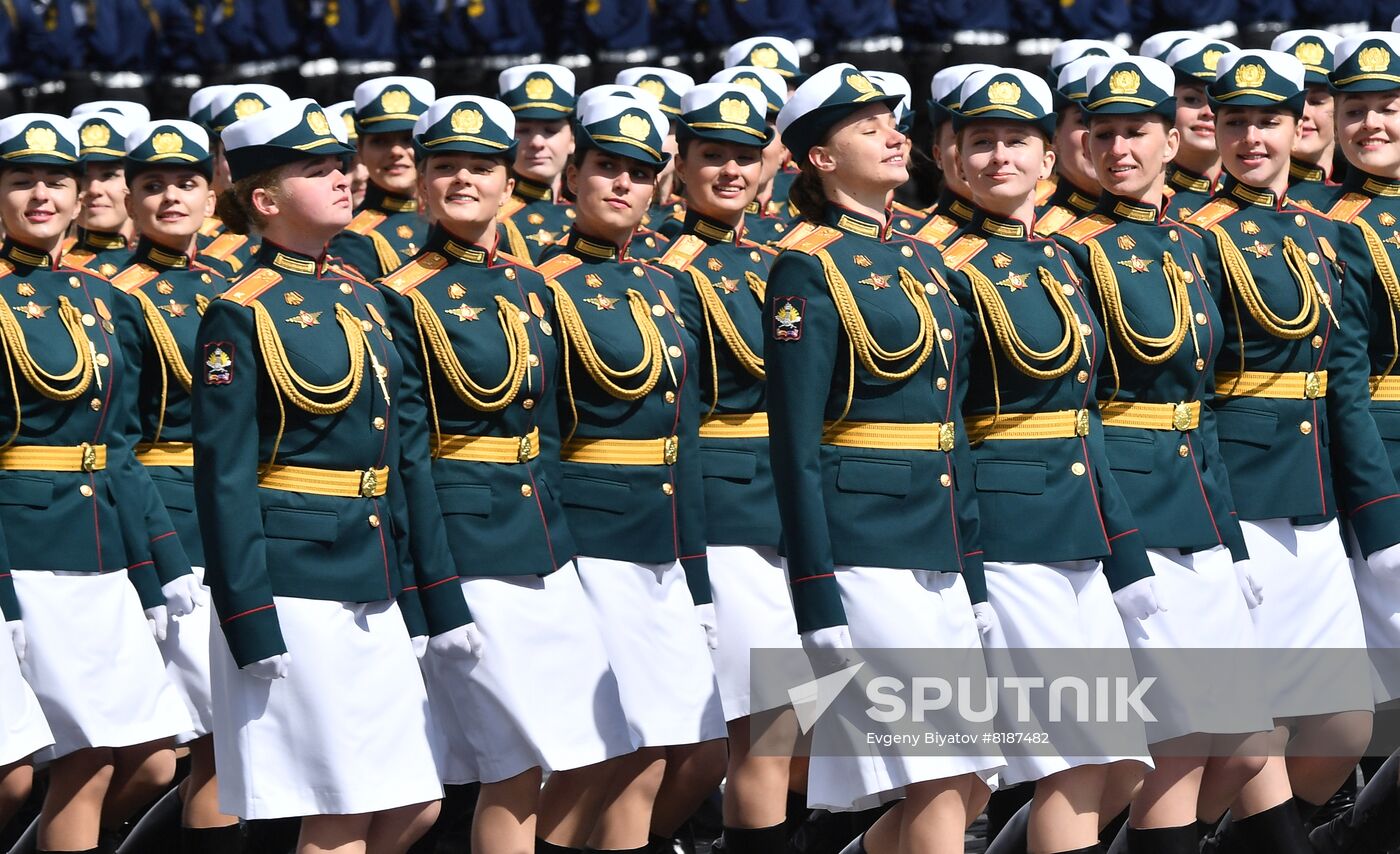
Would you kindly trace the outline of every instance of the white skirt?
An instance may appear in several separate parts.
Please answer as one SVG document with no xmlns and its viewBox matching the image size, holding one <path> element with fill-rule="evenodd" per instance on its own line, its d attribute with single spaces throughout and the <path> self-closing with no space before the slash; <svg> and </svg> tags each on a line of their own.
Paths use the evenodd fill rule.
<svg viewBox="0 0 1400 854">
<path fill-rule="evenodd" d="M 572 561 L 548 576 L 476 577 L 462 579 L 463 592 L 485 644 L 481 660 L 469 663 L 428 652 L 422 662 L 435 715 L 446 706 L 452 717 L 435 719 L 445 734 L 446 753 L 440 767 L 444 783 L 500 782 L 537 766 L 552 771 L 576 769 L 629 753 L 635 749 L 598 622 Z"/>
<path fill-rule="evenodd" d="M 1153 744 L 1192 733 L 1228 734 L 1267 731 L 1274 727 L 1266 698 L 1263 675 L 1254 665 L 1255 634 L 1247 603 L 1239 589 L 1232 556 L 1226 547 L 1220 546 L 1186 554 L 1177 549 L 1147 549 L 1156 576 L 1155 591 L 1164 609 L 1142 621 L 1123 621 L 1140 677 L 1156 677 L 1150 709 L 1158 720 L 1146 723 L 1149 744 Z"/>
<path fill-rule="evenodd" d="M 211 631 L 211 665 L 220 810 L 249 820 L 311 815 L 371 813 L 436 800 L 443 795 L 428 737 L 431 725 L 423 682 L 404 622 L 395 602 L 350 603 L 275 596 L 278 621 L 291 658 L 287 677 L 276 680 L 259 679 L 237 668 L 222 631 Z"/>
<path fill-rule="evenodd" d="M 789 583 L 784 564 L 773 547 L 710 545 L 708 549 L 708 564 L 716 613 L 719 647 L 713 653 L 725 719 L 730 721 L 768 710 L 767 703 L 764 708 L 753 708 L 751 685 L 752 653 L 755 649 L 801 649 Z"/>
<path fill-rule="evenodd" d="M 1373 697 L 1366 637 L 1355 583 L 1336 520 L 1317 525 L 1295 526 L 1287 518 L 1241 522 L 1253 566 L 1263 587 L 1263 602 L 1251 611 L 1258 643 L 1268 665 L 1266 675 L 1271 715 L 1281 718 L 1373 709 Z"/>
<path fill-rule="evenodd" d="M 985 672 L 981 645 L 965 584 L 960 574 L 908 569 L 837 566 L 835 573 L 855 649 L 893 649 L 928 648 L 941 658 L 939 669 L 975 676 Z M 973 774 L 988 782 L 1006 765 L 996 751 L 978 747 L 965 752 L 969 755 L 922 755 L 907 749 L 873 747 L 863 755 L 822 755 L 814 751 L 808 775 L 808 802 L 810 807 L 838 811 L 866 810 L 903 797 L 906 785 Z M 940 723 L 936 713 L 928 723 L 929 730 L 967 730 L 970 725 L 952 720 L 953 712 L 945 712 L 947 719 Z M 839 717 L 828 714 L 817 719 L 814 741 L 821 742 L 823 727 L 844 725 Z M 967 655 L 956 663 L 948 660 L 960 649 Z M 990 722 L 982 729 L 991 732 Z"/>
<path fill-rule="evenodd" d="M 193 723 L 170 679 L 136 593 L 124 570 L 104 574 L 14 571 L 13 578 L 28 637 L 28 651 L 21 670 L 38 699 L 53 736 L 53 747 L 40 753 L 39 760 L 54 760 L 84 748 L 132 746 L 171 737 L 191 730 Z"/>
<path fill-rule="evenodd" d="M 0 767 L 22 760 L 53 743 L 53 738 L 36 696 L 21 674 L 20 667 L 6 636 L 0 638 L 0 666 Z"/>
<path fill-rule="evenodd" d="M 712 657 L 679 561 L 663 564 L 644 564 L 582 556 L 575 559 L 583 587 L 596 612 L 610 663 L 616 676 L 633 743 L 641 747 L 688 745 L 727 736 Z"/>
<path fill-rule="evenodd" d="M 194 723 L 194 729 L 179 736 L 179 743 L 187 743 L 212 732 L 213 722 L 212 701 L 209 666 L 211 619 L 212 606 L 207 602 L 183 617 L 170 617 L 166 639 L 158 644 L 166 665 L 167 674 L 179 693 Z M 204 567 L 193 567 L 195 576 L 203 584 Z"/>
<path fill-rule="evenodd" d="M 1065 650 L 1128 650 L 1127 635 L 1099 560 L 1085 560 L 1050 564 L 985 562 L 989 601 L 998 618 L 998 626 L 987 635 L 986 648 L 1012 650 L 1018 664 L 1012 669 L 1008 654 L 988 654 L 988 668 L 994 677 L 1035 677 L 1065 671 Z M 1076 750 L 1072 753 L 1057 752 L 1052 739 L 1049 750 L 1009 752 L 1001 782 L 1008 785 L 1034 781 L 1075 767 L 1133 760 L 1152 768 L 1145 732 L 1142 728 L 1140 743 L 1135 732 L 1129 749 Z M 1006 705 L 1001 706 L 997 721 L 999 730 L 1036 733 L 1036 726 L 1005 719 Z M 1093 744 L 1101 730 L 1092 723 L 1074 728 L 1078 744 Z M 1123 741 L 1121 728 L 1115 727 L 1115 741 Z"/>
<path fill-rule="evenodd" d="M 1353 533 L 1349 531 L 1348 535 L 1351 545 L 1353 575 L 1361 609 L 1371 664 L 1373 696 L 1376 705 L 1400 698 L 1400 579 L 1379 576 L 1371 570 Z"/>
</svg>

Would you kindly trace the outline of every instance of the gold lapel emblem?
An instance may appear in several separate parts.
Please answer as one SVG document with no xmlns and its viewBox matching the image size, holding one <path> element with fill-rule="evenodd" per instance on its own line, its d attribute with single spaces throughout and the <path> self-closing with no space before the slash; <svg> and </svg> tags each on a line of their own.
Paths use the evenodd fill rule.
<svg viewBox="0 0 1400 854">
<path fill-rule="evenodd" d="M 1257 240 L 1252 245 L 1241 247 L 1243 251 L 1250 252 L 1257 259 L 1265 257 L 1271 257 L 1275 244 L 1265 244 Z"/>
<path fill-rule="evenodd" d="M 1117 237 L 1116 241 L 1117 245 L 1121 250 L 1130 251 L 1135 248 L 1136 244 L 1135 239 L 1130 235 L 1124 234 Z"/>
<path fill-rule="evenodd" d="M 598 311 L 615 309 L 618 300 L 600 294 L 592 298 L 586 298 L 584 301 L 594 305 Z"/>
<path fill-rule="evenodd" d="M 15 310 L 20 312 L 28 319 L 40 319 L 45 317 L 47 311 L 52 307 L 47 305 L 40 305 L 31 300 L 27 304 L 19 306 L 14 306 Z"/>
<path fill-rule="evenodd" d="M 543 215 L 537 212 L 533 212 L 527 215 L 527 222 L 532 225 L 541 225 L 544 223 L 544 219 Z"/>
<path fill-rule="evenodd" d="M 285 322 L 296 324 L 304 329 L 313 326 L 319 325 L 319 318 L 322 312 L 310 312 L 303 310 L 292 317 L 286 318 Z"/>
<path fill-rule="evenodd" d="M 1240 224 L 1240 230 L 1243 234 L 1252 236 L 1260 233 L 1260 228 L 1256 222 L 1252 220 L 1243 220 Z"/>
<path fill-rule="evenodd" d="M 459 283 L 454 283 L 449 286 L 447 293 L 450 299 L 459 300 L 465 296 L 467 290 Z"/>
<path fill-rule="evenodd" d="M 714 272 L 718 272 L 722 270 L 724 265 L 718 258 L 713 258 L 713 257 L 707 260 L 707 265 L 710 270 Z"/>
<path fill-rule="evenodd" d="M 1391 212 L 1382 212 L 1378 217 L 1379 224 L 1386 227 L 1394 226 L 1396 223 L 1396 218 Z"/>
<path fill-rule="evenodd" d="M 1127 267 L 1132 273 L 1145 273 L 1149 271 L 1153 259 L 1143 259 L 1133 254 L 1129 259 L 1117 261 L 1118 264 Z"/>
<path fill-rule="evenodd" d="M 993 256 L 993 264 L 998 269 L 1004 269 L 1010 266 L 1012 262 L 1012 258 L 1008 254 L 999 252 Z"/>
<path fill-rule="evenodd" d="M 401 225 L 396 228 L 396 235 L 402 239 L 410 239 L 413 235 L 413 229 L 407 225 Z"/>
<path fill-rule="evenodd" d="M 722 289 L 725 293 L 732 294 L 738 291 L 738 280 L 730 277 L 722 277 L 719 282 L 714 283 L 714 287 Z"/>
<path fill-rule="evenodd" d="M 106 278 L 110 278 L 118 272 L 118 268 L 114 264 L 108 263 L 104 263 L 99 266 L 98 270 L 101 275 Z"/>
<path fill-rule="evenodd" d="M 994 283 L 998 286 L 1006 287 L 1009 291 L 1018 291 L 1027 287 L 1030 274 L 1020 274 L 1013 272 L 1008 272 L 1006 279 Z"/>
<path fill-rule="evenodd" d="M 866 279 L 859 280 L 858 283 L 867 285 L 877 291 L 889 288 L 889 280 L 892 274 L 878 274 L 870 273 Z"/>
<path fill-rule="evenodd" d="M 533 241 L 542 247 L 554 245 L 557 240 L 557 235 L 542 228 L 531 234 L 526 236 L 526 239 Z"/>
<path fill-rule="evenodd" d="M 156 290 L 163 295 L 169 295 L 173 293 L 174 288 L 172 284 L 164 280 L 160 280 L 156 286 Z"/>
<path fill-rule="evenodd" d="M 1400 249 L 1400 231 L 1393 230 L 1391 236 L 1384 238 L 1382 242 L 1393 245 L 1398 249 Z"/>
<path fill-rule="evenodd" d="M 457 308 L 453 309 L 444 310 L 445 313 L 456 317 L 459 322 L 474 321 L 479 320 L 480 312 L 484 309 L 480 307 L 472 307 L 462 302 Z"/>
<path fill-rule="evenodd" d="M 871 267 L 873 262 L 866 256 L 862 254 L 859 254 L 854 256 L 853 260 L 856 265 L 865 268 Z"/>
<path fill-rule="evenodd" d="M 178 303 L 172 298 L 169 302 L 158 306 L 161 310 L 166 312 L 173 318 L 186 316 L 188 304 Z"/>
<path fill-rule="evenodd" d="M 299 306 L 304 302 L 304 298 L 299 292 L 293 291 L 287 291 L 283 296 L 285 303 L 294 307 Z"/>
<path fill-rule="evenodd" d="M 584 276 L 584 281 L 587 286 L 594 288 L 599 288 L 602 286 L 603 282 L 602 278 L 596 273 L 589 273 Z"/>
<path fill-rule="evenodd" d="M 26 282 L 22 282 L 17 285 L 16 289 L 19 296 L 28 298 L 35 295 L 36 291 L 32 284 Z"/>
</svg>

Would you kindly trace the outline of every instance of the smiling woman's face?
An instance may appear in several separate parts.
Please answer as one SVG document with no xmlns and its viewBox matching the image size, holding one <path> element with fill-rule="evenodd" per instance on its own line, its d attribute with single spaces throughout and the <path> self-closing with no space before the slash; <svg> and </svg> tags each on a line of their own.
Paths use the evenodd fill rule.
<svg viewBox="0 0 1400 854">
<path fill-rule="evenodd" d="M 756 196 L 763 177 L 765 165 L 761 149 L 752 146 L 695 139 L 686 145 L 683 156 L 676 159 L 677 172 L 684 183 L 687 205 L 701 214 L 725 221 L 742 212 Z"/>
<path fill-rule="evenodd" d="M 1298 117 L 1284 110 L 1268 107 L 1224 107 L 1216 117 L 1217 133 L 1223 168 L 1238 181 L 1252 186 L 1278 189 L 1285 184 L 1292 151 L 1298 135 Z"/>
<path fill-rule="evenodd" d="M 999 215 L 1009 215 L 1022 207 L 1028 199 L 1034 199 L 1038 181 L 1049 176 L 1055 164 L 1055 153 L 1050 150 L 1045 136 L 1035 127 L 1023 122 L 989 120 L 976 122 L 962 129 L 958 141 L 959 161 L 958 165 L 975 201 L 979 206 Z"/>
<path fill-rule="evenodd" d="M 431 155 L 425 163 L 421 180 L 421 192 L 426 201 L 430 218 L 450 229 L 455 225 L 473 230 L 493 220 L 514 186 L 503 158 L 476 154 L 456 152 Z"/>
<path fill-rule="evenodd" d="M 0 169 L 0 219 L 7 234 L 23 243 L 39 248 L 50 248 L 62 239 L 74 216 L 78 203 L 78 177 L 75 171 L 58 166 L 18 165 Z"/>
<path fill-rule="evenodd" d="M 1337 107 L 1337 138 L 1347 160 L 1363 171 L 1380 177 L 1400 179 L 1400 88 L 1383 92 L 1349 93 L 1340 96 Z"/>
<path fill-rule="evenodd" d="M 906 183 L 909 177 L 906 138 L 898 129 L 896 120 L 889 107 L 881 104 L 872 104 L 850 114 L 832 128 L 823 144 L 813 147 L 808 154 L 809 159 L 818 170 L 832 175 L 843 187 L 857 195 L 886 193 Z"/>
<path fill-rule="evenodd" d="M 213 201 L 208 182 L 202 174 L 192 169 L 177 167 L 164 167 L 142 171 L 133 181 L 128 204 L 137 232 L 163 246 L 184 251 L 190 238 L 200 229 L 205 217 L 213 213 Z"/>
<path fill-rule="evenodd" d="M 621 244 L 636 230 L 648 210 L 657 174 L 657 167 L 633 159 L 597 149 L 588 149 L 579 165 L 568 165 L 567 175 L 570 188 L 576 195 L 577 229 Z"/>
<path fill-rule="evenodd" d="M 126 224 L 128 218 L 126 204 L 128 189 L 122 164 L 118 162 L 98 162 L 87 165 L 82 180 L 79 225 L 90 230 L 116 232 Z"/>
</svg>

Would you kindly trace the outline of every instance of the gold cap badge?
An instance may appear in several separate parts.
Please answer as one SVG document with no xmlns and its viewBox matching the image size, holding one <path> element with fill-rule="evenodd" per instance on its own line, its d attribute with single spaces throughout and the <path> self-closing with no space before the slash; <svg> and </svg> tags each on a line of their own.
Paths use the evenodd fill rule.
<svg viewBox="0 0 1400 854">
<path fill-rule="evenodd" d="M 80 135 L 81 142 L 84 147 L 105 147 L 111 140 L 111 130 L 104 122 L 95 121 L 85 125 L 81 130 Z"/>
<path fill-rule="evenodd" d="M 1116 95 L 1133 95 L 1138 93 L 1141 83 L 1140 75 L 1134 70 L 1124 69 L 1113 73 L 1109 79 L 1109 85 L 1110 93 Z"/>
<path fill-rule="evenodd" d="M 1266 71 L 1262 65 L 1250 63 L 1238 66 L 1234 72 L 1233 78 L 1236 85 L 1243 88 L 1256 88 L 1262 84 L 1266 78 Z"/>
<path fill-rule="evenodd" d="M 453 112 L 450 120 L 453 131 L 464 134 L 476 134 L 480 132 L 484 124 L 483 114 L 479 110 L 462 108 Z"/>
<path fill-rule="evenodd" d="M 719 112 L 723 121 L 735 124 L 746 124 L 750 116 L 750 105 L 746 101 L 735 98 L 724 98 L 719 105 Z"/>
<path fill-rule="evenodd" d="M 546 100 L 552 97 L 554 90 L 554 85 L 551 79 L 546 76 L 528 78 L 524 85 L 526 97 L 532 100 Z"/>
<path fill-rule="evenodd" d="M 410 94 L 402 89 L 388 89 L 380 95 L 380 106 L 386 114 L 396 114 L 408 112 L 411 102 Z"/>
<path fill-rule="evenodd" d="M 170 154 L 182 152 L 184 138 L 177 132 L 164 132 L 153 135 L 151 143 L 156 154 Z"/>
<path fill-rule="evenodd" d="M 754 66 L 764 68 L 777 68 L 779 60 L 779 54 L 775 48 L 768 46 L 761 46 L 754 49 L 751 53 L 749 59 Z"/>
<path fill-rule="evenodd" d="M 991 103 L 1001 105 L 1013 105 L 1018 104 L 1021 98 L 1022 91 L 1020 85 L 1007 81 L 999 81 L 990 85 L 988 89 L 988 98 Z"/>
<path fill-rule="evenodd" d="M 326 135 L 330 133 L 329 121 L 322 111 L 317 110 L 307 113 L 306 120 L 308 125 L 314 133 L 320 136 Z"/>
<path fill-rule="evenodd" d="M 260 99 L 256 97 L 248 97 L 240 99 L 235 103 L 234 108 L 235 115 L 239 119 L 245 118 L 259 113 L 266 109 L 266 104 Z"/>
<path fill-rule="evenodd" d="M 25 141 L 26 147 L 33 151 L 56 151 L 57 135 L 53 129 L 35 126 L 25 131 Z"/>
<path fill-rule="evenodd" d="M 1358 65 L 1361 71 L 1367 73 L 1372 73 L 1384 71 L 1389 67 L 1391 58 L 1389 51 L 1384 48 L 1372 46 L 1360 51 L 1358 57 Z"/>
<path fill-rule="evenodd" d="M 652 125 L 645 117 L 630 113 L 621 117 L 619 121 L 619 131 L 628 138 L 639 141 L 645 141 L 651 133 Z"/>
</svg>

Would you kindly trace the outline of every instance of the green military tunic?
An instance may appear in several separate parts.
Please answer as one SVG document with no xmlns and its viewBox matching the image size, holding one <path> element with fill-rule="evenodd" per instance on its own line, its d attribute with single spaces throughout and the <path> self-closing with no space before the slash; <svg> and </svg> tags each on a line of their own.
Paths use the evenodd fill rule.
<svg viewBox="0 0 1400 854">
<path fill-rule="evenodd" d="M 625 249 L 574 231 L 538 267 L 555 296 L 564 366 L 563 383 L 558 389 L 562 435 L 562 502 L 581 555 L 641 563 L 681 562 L 695 604 L 711 603 L 706 553 L 704 493 L 698 439 L 700 409 L 696 343 L 692 331 L 682 328 L 676 314 L 679 286 L 668 270 L 629 258 Z"/>
<path fill-rule="evenodd" d="M 1289 518 L 1296 524 L 1316 524 L 1333 518 L 1343 506 L 1366 554 L 1400 541 L 1400 492 L 1369 410 L 1367 332 L 1372 319 L 1364 277 L 1355 288 L 1344 285 L 1337 250 L 1339 227 L 1322 215 L 1279 199 L 1272 192 L 1230 180 L 1217 197 L 1186 222 L 1206 234 L 1205 273 L 1216 289 L 1224 322 L 1224 345 L 1218 364 L 1213 405 L 1223 454 L 1240 518 L 1250 520 Z"/>
<path fill-rule="evenodd" d="M 679 293 L 679 316 L 698 341 L 698 375 L 702 413 L 699 442 L 705 493 L 707 542 L 721 545 L 778 546 L 780 530 L 769 455 L 764 373 L 762 303 L 773 252 L 747 239 L 743 231 L 709 220 L 692 211 L 687 216 L 683 233 L 677 236 L 659 263 L 676 271 Z"/>
<path fill-rule="evenodd" d="M 1324 213 L 1330 210 L 1344 192 L 1342 185 L 1320 167 L 1300 160 L 1295 157 L 1290 161 L 1288 199 L 1302 206 Z"/>
<path fill-rule="evenodd" d="M 951 243 L 962 230 L 973 220 L 973 206 L 971 202 L 945 187 L 925 220 L 913 223 L 912 230 L 900 230 L 922 241 L 930 243 L 941 249 Z"/>
<path fill-rule="evenodd" d="M 552 189 L 515 175 L 515 187 L 512 197 L 503 207 L 499 216 L 502 224 L 500 232 L 503 245 L 516 257 L 538 264 L 548 249 L 561 241 L 572 226 L 576 213 L 571 202 L 555 197 Z"/>
<path fill-rule="evenodd" d="M 1093 212 L 1096 207 L 1098 192 L 1085 193 L 1074 186 L 1068 179 L 1061 177 L 1049 199 L 1042 205 L 1037 205 L 1034 233 L 1041 237 L 1049 237 L 1059 232 L 1080 218 Z"/>
<path fill-rule="evenodd" d="M 80 228 L 76 237 L 63 249 L 63 262 L 68 265 L 83 268 L 109 279 L 132 262 L 132 250 L 126 238 L 119 233 L 101 232 Z"/>
<path fill-rule="evenodd" d="M 419 213 L 416 198 L 393 195 L 371 182 L 367 186 L 365 197 L 350 224 L 331 241 L 327 252 L 367 278 L 375 278 L 389 274 L 418 253 L 426 241 L 428 223 Z"/>
<path fill-rule="evenodd" d="M 561 502 L 560 442 L 556 389 L 561 378 L 557 316 L 543 278 L 520 260 L 457 240 L 443 229 L 435 229 L 418 257 L 382 281 L 404 370 L 401 418 L 405 458 L 404 479 L 413 520 L 411 536 L 423 542 L 420 552 L 441 555 L 462 576 L 548 575 L 572 559 L 576 551 Z"/>
<path fill-rule="evenodd" d="M 964 357 L 973 340 L 973 327 L 943 283 L 943 266 L 934 247 L 893 232 L 889 225 L 831 205 L 822 224 L 804 224 L 788 236 L 769 276 L 763 319 L 772 463 L 798 628 L 804 632 L 847 623 L 834 571 L 836 566 L 872 566 L 962 573 L 972 602 L 986 602 L 976 500 L 959 406 L 968 386 Z"/>
<path fill-rule="evenodd" d="M 1143 536 L 1109 466 L 1094 381 L 1104 352 L 1104 337 L 1080 286 L 1083 275 L 1068 254 L 1053 241 L 1032 236 L 1022 223 L 1000 219 L 979 210 L 967 230 L 944 251 L 952 293 L 972 313 L 980 334 L 973 351 L 969 393 L 963 411 L 973 443 L 974 466 L 969 475 L 978 499 L 986 561 L 1050 563 L 1102 559 L 1109 587 L 1115 591 L 1152 575 Z"/>
<path fill-rule="evenodd" d="M 1217 183 L 1209 178 L 1190 171 L 1172 163 L 1167 170 L 1167 189 L 1172 193 L 1165 206 L 1166 215 L 1173 220 L 1184 221 L 1207 203 L 1216 191 Z"/>
<path fill-rule="evenodd" d="M 1158 208 L 1105 194 L 1094 212 L 1055 236 L 1085 274 L 1083 287 L 1105 332 L 1106 358 L 1098 361 L 1097 380 L 1108 462 L 1148 547 L 1195 551 L 1225 543 L 1237 561 L 1248 557 L 1209 407 L 1216 360 L 1225 339 L 1222 321 L 1201 262 L 1206 250 L 1199 234 L 1164 216 Z"/>
<path fill-rule="evenodd" d="M 191 391 L 197 329 L 207 306 L 227 285 L 221 276 L 182 253 L 172 252 L 144 239 L 137 244 L 131 265 L 112 278 L 113 287 L 135 299 L 140 307 L 140 324 L 127 332 L 139 342 L 140 361 L 137 405 L 129 410 L 134 422 L 129 429 L 140 437 L 135 459 L 147 468 L 160 499 L 174 523 L 179 544 L 195 566 L 205 566 L 204 552 L 195 509 Z"/>
<path fill-rule="evenodd" d="M 401 364 L 386 319 L 387 306 L 381 292 L 322 258 L 307 257 L 264 241 L 251 270 L 209 305 L 197 336 L 194 394 L 195 491 L 207 562 L 206 578 L 232 655 L 240 667 L 286 652 L 273 596 L 370 603 L 398 597 L 410 634 L 437 634 L 467 623 L 468 615 L 451 567 L 413 550 L 403 489 L 399 415 Z"/>
</svg>

